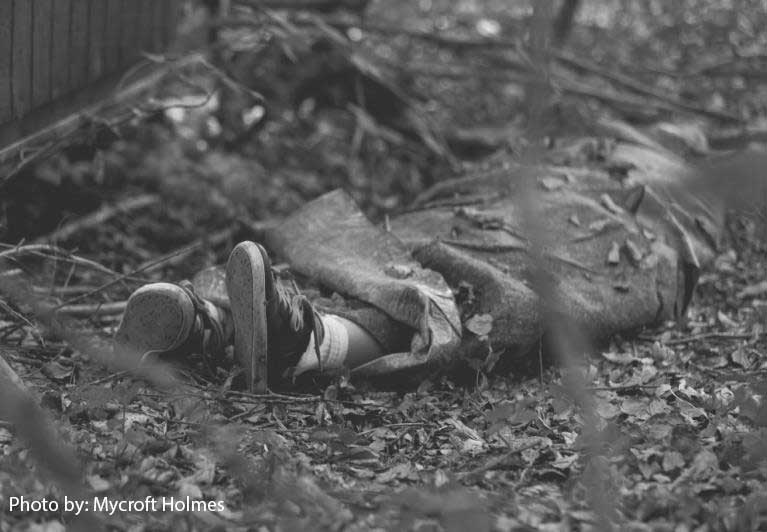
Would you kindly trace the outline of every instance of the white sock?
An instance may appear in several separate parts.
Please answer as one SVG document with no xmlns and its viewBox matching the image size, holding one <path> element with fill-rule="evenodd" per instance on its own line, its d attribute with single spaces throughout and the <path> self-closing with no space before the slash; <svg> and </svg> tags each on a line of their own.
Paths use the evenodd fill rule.
<svg viewBox="0 0 767 532">
<path fill-rule="evenodd" d="M 320 316 L 324 329 L 324 337 L 320 347 L 320 356 L 323 368 L 336 369 L 342 368 L 348 355 L 349 341 L 348 331 L 340 319 L 334 315 L 329 314 Z M 320 369 L 315 348 L 315 337 L 312 331 L 306 351 L 304 352 L 295 368 L 294 375 L 298 375 L 309 370 Z"/>
</svg>

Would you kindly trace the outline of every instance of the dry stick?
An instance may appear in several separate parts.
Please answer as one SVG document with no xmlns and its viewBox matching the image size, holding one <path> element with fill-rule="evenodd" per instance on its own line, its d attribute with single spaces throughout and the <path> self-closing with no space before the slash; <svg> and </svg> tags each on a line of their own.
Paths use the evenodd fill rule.
<svg viewBox="0 0 767 532">
<path fill-rule="evenodd" d="M 149 263 L 145 266 L 138 268 L 127 274 L 118 276 L 117 278 L 98 287 L 93 290 L 64 302 L 50 310 L 53 312 L 57 311 L 66 306 L 70 305 L 75 302 L 82 300 L 97 294 L 116 284 L 133 277 L 137 274 L 151 269 L 158 266 L 168 260 L 171 260 L 175 255 L 175 253 L 184 252 L 187 250 L 183 247 L 182 249 L 160 258 Z"/>
<path fill-rule="evenodd" d="M 117 301 L 119 302 L 101 303 L 94 304 L 66 305 L 58 308 L 57 313 L 75 317 L 106 316 L 113 316 L 123 313 L 127 305 L 127 301 Z"/>
<path fill-rule="evenodd" d="M 57 286 L 49 287 L 33 286 L 32 288 L 34 293 L 40 295 L 47 295 L 70 296 L 84 293 L 97 288 L 93 285 L 70 285 L 66 286 Z"/>
<path fill-rule="evenodd" d="M 524 451 L 533 448 L 541 443 L 538 441 L 533 441 L 519 447 L 519 448 L 511 450 L 500 456 L 489 460 L 485 464 L 463 474 L 459 478 L 465 481 L 471 480 L 491 470 L 496 469 L 503 465 L 512 457 Z"/>
<path fill-rule="evenodd" d="M 712 332 L 710 333 L 704 333 L 681 338 L 673 339 L 663 342 L 664 344 L 669 346 L 689 343 L 702 340 L 711 339 L 736 340 L 746 340 L 754 338 L 753 334 L 722 333 Z M 656 342 L 656 339 L 651 340 Z"/>
<path fill-rule="evenodd" d="M 292 395 L 279 394 L 275 393 L 261 394 L 255 394 L 247 392 L 241 392 L 232 390 L 228 390 L 222 393 L 236 397 L 239 402 L 252 402 L 256 401 L 267 402 L 307 403 L 311 403 L 325 400 L 322 396 Z"/>
<path fill-rule="evenodd" d="M 553 51 L 551 57 L 565 66 L 574 67 L 601 77 L 659 102 L 663 110 L 681 110 L 706 116 L 728 122 L 742 122 L 741 118 L 732 114 L 705 108 L 691 103 L 685 102 L 660 92 L 653 88 L 623 74 L 608 71 L 589 61 L 576 58 L 561 51 Z M 357 25 L 340 21 L 330 21 L 330 25 L 343 28 L 358 27 L 364 31 L 389 35 L 400 35 L 416 38 L 444 46 L 460 48 L 496 48 L 516 50 L 521 50 L 523 46 L 520 41 L 507 39 L 474 39 L 443 36 L 424 31 L 406 29 L 382 25 L 371 24 Z M 605 101 L 606 97 L 595 92 L 586 95 L 576 87 L 564 86 L 563 90 L 578 93 L 585 96 L 596 97 Z M 517 67 L 527 69 L 521 60 Z"/>
<path fill-rule="evenodd" d="M 106 205 L 94 212 L 77 220 L 67 224 L 50 234 L 36 239 L 33 243 L 55 242 L 68 239 L 78 232 L 92 228 L 103 224 L 113 217 L 120 214 L 124 214 L 150 206 L 159 203 L 160 199 L 157 195 L 145 194 L 139 196 L 128 198 L 120 202 L 113 205 Z"/>
<path fill-rule="evenodd" d="M 47 244 L 12 245 L 0 243 L 0 248 L 8 248 L 4 251 L 0 251 L 0 261 L 7 259 L 13 260 L 15 256 L 27 253 L 31 255 L 48 259 L 53 258 L 74 264 L 84 266 L 108 275 L 120 277 L 123 280 L 144 283 L 146 279 L 136 278 L 131 275 L 126 277 L 94 261 L 70 253 L 59 247 Z"/>
<path fill-rule="evenodd" d="M 558 87 L 560 90 L 581 96 L 593 98 L 608 104 L 613 104 L 624 105 L 632 107 L 644 107 L 651 106 L 662 111 L 672 112 L 678 110 L 682 110 L 691 111 L 691 109 L 682 109 L 673 102 L 665 101 L 652 102 L 626 95 L 616 94 L 612 94 L 595 89 L 586 85 L 574 82 L 571 80 L 565 80 L 564 84 Z M 697 113 L 728 122 L 741 122 L 741 119 L 735 115 L 717 111 L 701 109 L 696 110 Z"/>
<path fill-rule="evenodd" d="M 152 271 L 161 266 L 175 266 L 183 262 L 192 253 L 206 244 L 213 246 L 219 245 L 225 242 L 234 234 L 236 228 L 231 227 L 218 231 L 208 236 L 199 238 L 191 243 L 172 251 L 157 259 L 143 263 L 137 268 L 145 273 Z"/>
<path fill-rule="evenodd" d="M 556 51 L 553 56 L 559 61 L 577 69 L 596 75 L 616 84 L 640 94 L 689 112 L 729 122 L 742 122 L 741 118 L 736 115 L 710 109 L 674 98 L 658 91 L 653 87 L 642 83 L 637 80 L 619 72 L 615 72 L 604 69 L 597 64 L 585 59 L 578 58 L 562 51 Z"/>
<path fill-rule="evenodd" d="M 2 299 L 0 297 L 0 310 L 9 314 L 13 317 L 25 324 L 26 326 L 30 327 L 33 335 L 41 346 L 46 345 L 41 335 L 37 331 L 35 326 L 23 315 L 16 311 Z"/>
<path fill-rule="evenodd" d="M 652 101 L 647 99 L 625 94 L 606 92 L 568 79 L 561 76 L 549 80 L 555 89 L 576 95 L 595 99 L 604 103 L 637 109 L 642 109 L 650 107 L 660 111 L 673 112 L 681 109 L 671 103 L 664 101 Z M 482 71 L 474 69 L 456 68 L 440 68 L 427 65 L 415 65 L 411 64 L 406 67 L 410 74 L 449 79 L 477 79 L 498 82 L 529 82 L 533 80 L 535 75 L 531 73 L 513 74 L 508 72 Z M 712 116 L 720 120 L 730 122 L 741 121 L 735 115 L 714 111 L 700 110 L 701 114 Z"/>
</svg>

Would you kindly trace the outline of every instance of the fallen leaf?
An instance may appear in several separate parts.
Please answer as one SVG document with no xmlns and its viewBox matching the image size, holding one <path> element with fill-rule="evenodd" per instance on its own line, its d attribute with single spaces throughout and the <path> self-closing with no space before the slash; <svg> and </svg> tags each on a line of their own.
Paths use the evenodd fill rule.
<svg viewBox="0 0 767 532">
<path fill-rule="evenodd" d="M 750 285 L 746 287 L 737 293 L 737 298 L 741 299 L 752 298 L 767 295 L 767 279 L 758 283 Z"/>
<path fill-rule="evenodd" d="M 411 480 L 415 481 L 419 480 L 418 474 L 413 465 L 409 463 L 400 463 L 377 475 L 377 481 L 383 483 L 390 483 L 396 480 Z"/>
<path fill-rule="evenodd" d="M 697 453 L 689 470 L 691 475 L 695 478 L 700 479 L 704 479 L 710 476 L 711 473 L 717 471 L 719 468 L 719 461 L 715 453 L 708 449 L 704 449 Z"/>
<path fill-rule="evenodd" d="M 675 470 L 680 469 L 685 466 L 685 461 L 683 455 L 677 451 L 671 451 L 664 453 L 663 458 L 662 465 L 664 472 L 670 472 Z"/>
<path fill-rule="evenodd" d="M 480 337 L 487 337 L 493 329 L 493 317 L 489 314 L 476 314 L 467 320 L 464 325 L 467 330 Z"/>
<path fill-rule="evenodd" d="M 640 362 L 640 359 L 627 352 L 622 353 L 606 352 L 602 352 L 602 357 L 611 362 L 616 364 L 625 365 L 631 364 L 636 362 Z"/>
<path fill-rule="evenodd" d="M 566 181 L 558 177 L 554 177 L 550 176 L 550 177 L 539 178 L 539 182 L 542 188 L 548 191 L 554 191 L 559 189 L 563 187 L 566 183 Z"/>
<path fill-rule="evenodd" d="M 564 470 L 570 469 L 577 460 L 579 456 L 577 453 L 564 456 L 558 453 L 556 453 L 557 458 L 552 462 L 551 461 L 551 466 L 557 469 Z"/>
<path fill-rule="evenodd" d="M 608 250 L 607 263 L 610 265 L 618 265 L 620 262 L 620 248 L 617 242 L 612 242 L 609 251 Z"/>
<path fill-rule="evenodd" d="M 648 404 L 644 401 L 640 399 L 632 399 L 630 398 L 623 401 L 620 408 L 621 412 L 628 415 L 636 418 L 640 420 L 645 420 L 649 418 L 650 414 Z"/>
<path fill-rule="evenodd" d="M 111 484 L 109 482 L 97 475 L 92 475 L 87 477 L 88 482 L 94 491 L 98 493 L 107 491 L 111 488 Z"/>
<path fill-rule="evenodd" d="M 73 366 L 65 366 L 55 360 L 53 360 L 46 364 L 42 368 L 42 373 L 54 381 L 62 382 L 71 380 L 73 375 L 74 370 Z"/>
<path fill-rule="evenodd" d="M 621 410 L 616 406 L 609 402 L 605 401 L 598 401 L 596 407 L 596 412 L 601 418 L 606 419 L 610 419 L 620 414 Z"/>
<path fill-rule="evenodd" d="M 750 368 L 752 365 L 749 355 L 748 351 L 741 347 L 731 353 L 732 362 L 746 369 Z"/>
<path fill-rule="evenodd" d="M 728 329 L 735 329 L 740 325 L 730 318 L 720 310 L 717 313 L 717 321 L 722 325 Z"/>
<path fill-rule="evenodd" d="M 183 480 L 179 482 L 179 495 L 182 499 L 188 497 L 195 500 L 203 499 L 203 494 L 201 489 L 196 484 Z"/>
</svg>

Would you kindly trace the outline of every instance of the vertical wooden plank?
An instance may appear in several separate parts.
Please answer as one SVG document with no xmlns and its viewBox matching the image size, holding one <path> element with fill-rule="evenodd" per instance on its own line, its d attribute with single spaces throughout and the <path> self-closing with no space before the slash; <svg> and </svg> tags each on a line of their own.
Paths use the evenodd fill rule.
<svg viewBox="0 0 767 532">
<path fill-rule="evenodd" d="M 32 102 L 35 107 L 48 102 L 51 98 L 51 55 L 52 51 L 51 20 L 53 9 L 53 0 L 33 0 L 32 5 L 33 27 L 32 60 Z"/>
<path fill-rule="evenodd" d="M 166 0 L 167 8 L 167 13 L 164 23 L 166 35 L 165 45 L 167 49 L 176 40 L 179 21 L 181 16 L 181 4 L 179 0 Z"/>
<path fill-rule="evenodd" d="M 120 53 L 120 66 L 125 67 L 131 64 L 137 56 L 136 37 L 138 32 L 137 15 L 138 13 L 136 0 L 122 0 L 122 27 Z"/>
<path fill-rule="evenodd" d="M 70 69 L 69 80 L 71 89 L 76 89 L 84 87 L 87 83 L 88 77 L 88 58 L 89 36 L 89 0 L 72 0 L 72 4 L 70 28 L 70 54 L 69 63 Z"/>
<path fill-rule="evenodd" d="M 105 27 L 105 42 L 104 65 L 104 71 L 107 75 L 115 72 L 119 69 L 120 37 L 123 25 L 122 14 L 122 0 L 106 0 L 107 4 L 107 11 Z"/>
<path fill-rule="evenodd" d="M 140 27 L 139 48 L 141 53 L 147 53 L 152 51 L 152 47 L 154 18 L 154 10 L 151 4 L 159 0 L 136 0 L 140 7 L 139 23 Z"/>
<path fill-rule="evenodd" d="M 152 3 L 153 15 L 152 38 L 152 52 L 159 53 L 164 51 L 163 39 L 165 27 L 164 24 L 164 17 L 165 5 L 168 3 L 167 0 L 156 0 Z"/>
<path fill-rule="evenodd" d="M 56 99 L 69 91 L 70 87 L 69 81 L 70 35 L 71 0 L 55 0 L 53 4 L 53 13 L 51 21 L 52 48 L 51 61 L 51 88 L 52 98 Z"/>
<path fill-rule="evenodd" d="M 9 0 L 0 0 L 0 124 L 8 121 L 12 118 L 13 112 L 11 82 L 11 61 L 12 39 L 13 7 L 13 2 Z"/>
<path fill-rule="evenodd" d="M 90 28 L 89 55 L 89 64 L 88 75 L 90 80 L 94 81 L 99 79 L 103 76 L 106 52 L 106 27 L 107 5 L 106 0 L 89 0 L 89 11 L 90 17 L 89 24 Z"/>
<path fill-rule="evenodd" d="M 32 15 L 31 2 L 27 0 L 13 0 L 14 8 L 12 34 L 12 71 L 11 75 L 12 81 L 12 98 L 15 118 L 19 118 L 28 112 L 31 107 L 32 85 Z"/>
</svg>

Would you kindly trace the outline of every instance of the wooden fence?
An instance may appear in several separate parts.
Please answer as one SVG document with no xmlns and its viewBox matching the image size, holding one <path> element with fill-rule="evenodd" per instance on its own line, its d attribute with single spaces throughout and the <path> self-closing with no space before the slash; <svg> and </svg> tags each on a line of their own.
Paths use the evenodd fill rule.
<svg viewBox="0 0 767 532">
<path fill-rule="evenodd" d="M 180 0 L 0 0 L 0 147 L 34 133 L 82 107 L 90 104 L 116 85 L 116 80 L 146 52 L 159 52 L 165 49 L 174 36 Z"/>
</svg>

